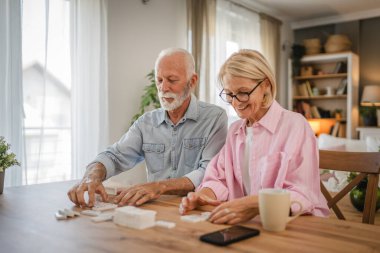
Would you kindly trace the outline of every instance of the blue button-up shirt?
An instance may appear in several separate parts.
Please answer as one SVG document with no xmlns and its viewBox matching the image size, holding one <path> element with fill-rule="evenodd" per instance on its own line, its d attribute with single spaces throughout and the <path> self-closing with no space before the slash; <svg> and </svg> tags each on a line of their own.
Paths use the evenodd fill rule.
<svg viewBox="0 0 380 253">
<path fill-rule="evenodd" d="M 148 181 L 158 181 L 173 178 L 185 177 L 189 178 L 196 188 L 201 182 L 208 163 L 219 151 L 225 143 L 227 131 L 227 116 L 224 110 L 214 105 L 198 101 L 192 94 L 189 106 L 183 118 L 175 125 L 170 120 L 165 110 L 161 108 L 148 112 L 143 115 L 132 125 L 127 133 L 117 142 L 98 155 L 94 162 L 100 162 L 106 167 L 107 173 L 107 178 L 114 175 L 132 168 L 138 163 L 145 159 L 147 169 Z"/>
</svg>

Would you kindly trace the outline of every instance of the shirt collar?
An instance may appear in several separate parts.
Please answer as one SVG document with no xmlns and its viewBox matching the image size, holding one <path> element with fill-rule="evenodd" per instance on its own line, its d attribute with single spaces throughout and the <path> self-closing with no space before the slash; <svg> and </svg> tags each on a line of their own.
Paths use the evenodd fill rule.
<svg viewBox="0 0 380 253">
<path fill-rule="evenodd" d="M 194 94 L 191 94 L 191 98 L 190 103 L 183 117 L 180 122 L 184 122 L 187 119 L 191 119 L 195 121 L 197 120 L 199 116 L 199 112 L 198 103 L 197 99 Z M 162 108 L 159 108 L 158 110 L 155 124 L 157 128 L 160 124 L 161 124 L 166 121 L 169 122 L 169 119 L 166 112 L 167 111 Z"/>
<path fill-rule="evenodd" d="M 262 126 L 266 129 L 273 134 L 275 131 L 280 120 L 282 112 L 284 109 L 279 105 L 277 101 L 274 100 L 271 105 L 267 112 L 258 122 L 257 122 L 253 124 L 258 124 Z M 242 132 L 245 132 L 245 127 L 247 123 L 247 120 L 243 120 L 241 124 L 236 131 L 235 134 L 238 134 Z"/>
</svg>

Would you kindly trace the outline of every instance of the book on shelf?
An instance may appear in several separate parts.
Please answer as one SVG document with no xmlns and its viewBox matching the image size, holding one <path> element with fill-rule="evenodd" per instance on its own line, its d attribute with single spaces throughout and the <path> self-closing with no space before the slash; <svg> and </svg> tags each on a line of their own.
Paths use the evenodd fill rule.
<svg viewBox="0 0 380 253">
<path fill-rule="evenodd" d="M 341 61 L 337 62 L 333 71 L 332 74 L 345 73 L 347 72 L 347 64 L 344 62 Z"/>
<path fill-rule="evenodd" d="M 302 83 L 298 85 L 298 94 L 301 96 L 307 96 L 305 97 L 309 96 L 308 93 L 307 88 L 305 83 Z"/>
<path fill-rule="evenodd" d="M 302 106 L 302 102 L 301 101 L 297 101 L 296 104 L 295 104 L 293 109 L 294 111 L 299 113 L 303 115 L 304 113 Z"/>
<path fill-rule="evenodd" d="M 305 83 L 308 95 L 311 97 L 312 96 L 314 96 L 312 90 L 310 82 L 307 80 Z"/>
<path fill-rule="evenodd" d="M 332 127 L 331 132 L 330 134 L 335 137 L 338 137 L 339 130 L 340 126 L 340 122 L 337 121 Z"/>
<path fill-rule="evenodd" d="M 342 79 L 337 89 L 336 94 L 339 95 L 343 95 L 347 93 L 346 88 L 347 90 L 347 78 L 343 78 L 345 79 Z"/>
<path fill-rule="evenodd" d="M 345 138 L 346 138 L 346 124 L 340 122 L 340 124 L 338 132 L 338 137 Z"/>
<path fill-rule="evenodd" d="M 299 96 L 299 94 L 298 85 L 293 85 L 292 88 L 293 96 Z"/>
<path fill-rule="evenodd" d="M 303 101 L 301 102 L 302 106 L 303 113 L 305 117 L 306 118 L 308 119 L 313 117 L 312 116 L 310 104 Z"/>
<path fill-rule="evenodd" d="M 318 106 L 313 105 L 309 108 L 311 109 L 311 114 L 313 118 L 321 118 L 321 116 L 317 107 Z"/>
<path fill-rule="evenodd" d="M 317 107 L 320 115 L 321 115 L 321 118 L 331 118 L 331 112 L 328 110 L 323 109 L 319 107 Z"/>
</svg>

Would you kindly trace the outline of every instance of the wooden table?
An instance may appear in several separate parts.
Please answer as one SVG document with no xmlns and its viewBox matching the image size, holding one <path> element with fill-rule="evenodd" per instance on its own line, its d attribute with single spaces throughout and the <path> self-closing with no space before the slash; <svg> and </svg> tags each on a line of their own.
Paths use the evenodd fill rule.
<svg viewBox="0 0 380 253">
<path fill-rule="evenodd" d="M 83 216 L 61 221 L 55 219 L 54 214 L 58 209 L 74 207 L 65 194 L 73 182 L 56 183 L 17 187 L 5 188 L 3 195 L 0 195 L 0 252 L 8 253 L 19 252 L 124 252 L 223 252 L 354 252 L 380 252 L 380 226 L 308 216 L 300 217 L 289 223 L 286 231 L 278 233 L 264 231 L 259 221 L 254 220 L 244 225 L 261 229 L 261 235 L 226 247 L 219 247 L 200 242 L 198 238 L 200 235 L 227 227 L 223 225 L 215 225 L 208 222 L 192 223 L 181 222 L 178 212 L 178 204 L 181 198 L 174 196 L 163 196 L 159 200 L 146 204 L 143 208 L 157 210 L 157 219 L 176 222 L 176 228 L 168 229 L 156 227 L 143 230 L 137 230 L 118 226 L 111 222 L 93 223 L 88 216 Z"/>
</svg>

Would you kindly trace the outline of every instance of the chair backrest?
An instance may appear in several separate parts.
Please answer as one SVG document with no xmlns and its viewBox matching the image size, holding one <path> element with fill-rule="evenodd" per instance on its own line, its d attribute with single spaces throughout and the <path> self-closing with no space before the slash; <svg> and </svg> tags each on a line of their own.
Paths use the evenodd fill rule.
<svg viewBox="0 0 380 253">
<path fill-rule="evenodd" d="M 380 152 L 353 152 L 341 151 L 319 150 L 320 169 L 326 169 L 350 172 L 357 172 L 358 174 L 351 182 L 333 197 L 330 194 L 321 181 L 321 190 L 327 200 L 329 208 L 332 208 L 339 219 L 345 219 L 342 213 L 336 204 L 348 193 L 365 178 L 368 177 L 368 181 L 366 191 L 365 202 L 362 222 L 373 224 L 375 218 L 377 195 L 377 189 L 379 180 L 380 166 Z"/>
</svg>

